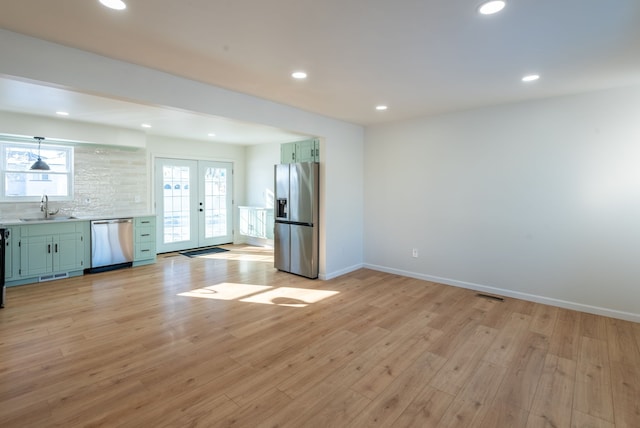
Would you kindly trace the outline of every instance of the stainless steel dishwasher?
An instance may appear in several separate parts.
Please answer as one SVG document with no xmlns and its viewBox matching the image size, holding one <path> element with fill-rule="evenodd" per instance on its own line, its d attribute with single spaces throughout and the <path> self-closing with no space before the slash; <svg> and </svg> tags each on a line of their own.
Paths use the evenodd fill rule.
<svg viewBox="0 0 640 428">
<path fill-rule="evenodd" d="M 134 252 L 133 245 L 133 218 L 119 218 L 121 219 L 97 220 L 91 221 L 91 272 L 99 272 L 124 267 L 128 267 L 132 265 Z"/>
</svg>

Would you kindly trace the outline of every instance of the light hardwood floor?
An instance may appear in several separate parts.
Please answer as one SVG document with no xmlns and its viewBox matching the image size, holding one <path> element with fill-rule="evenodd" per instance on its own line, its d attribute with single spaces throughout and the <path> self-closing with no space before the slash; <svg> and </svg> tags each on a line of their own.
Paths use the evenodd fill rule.
<svg viewBox="0 0 640 428">
<path fill-rule="evenodd" d="M 232 252 L 192 259 L 176 254 L 161 255 L 154 265 L 7 289 L 8 306 L 0 311 L 0 427 L 100 426 L 117 427 L 375 427 L 640 427 L 640 325 L 513 299 L 501 302 L 479 297 L 472 291 L 363 269 L 330 281 L 313 281 L 273 270 L 270 251 L 253 247 L 230 246 Z"/>
</svg>

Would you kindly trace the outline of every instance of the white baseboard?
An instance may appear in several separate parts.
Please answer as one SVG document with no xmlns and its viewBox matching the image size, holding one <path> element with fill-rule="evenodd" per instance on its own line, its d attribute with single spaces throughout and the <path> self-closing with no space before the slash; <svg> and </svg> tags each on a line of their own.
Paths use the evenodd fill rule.
<svg viewBox="0 0 640 428">
<path fill-rule="evenodd" d="M 349 273 L 355 271 L 364 267 L 364 265 L 362 264 L 358 264 L 340 270 L 338 271 L 332 272 L 328 274 L 319 274 L 319 279 L 324 280 L 329 280 Z"/>
<path fill-rule="evenodd" d="M 271 239 L 252 237 L 246 237 L 246 243 L 249 245 L 257 246 L 261 247 L 272 248 L 274 247 L 274 241 L 275 240 Z"/>
<path fill-rule="evenodd" d="M 423 280 L 448 285 L 509 297 L 530 301 L 543 304 L 599 315 L 640 323 L 640 314 L 599 307 L 542 296 L 477 284 L 402 270 L 376 265 L 364 263 L 362 267 L 369 269 Z"/>
</svg>

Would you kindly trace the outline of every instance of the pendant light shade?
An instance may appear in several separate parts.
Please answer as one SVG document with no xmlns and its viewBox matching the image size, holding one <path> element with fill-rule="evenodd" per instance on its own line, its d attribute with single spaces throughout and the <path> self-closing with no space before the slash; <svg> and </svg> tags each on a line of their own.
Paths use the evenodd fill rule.
<svg viewBox="0 0 640 428">
<path fill-rule="evenodd" d="M 30 168 L 30 170 L 50 170 L 50 166 L 43 161 L 42 160 L 40 154 L 40 150 L 41 142 L 44 138 L 45 137 L 34 137 L 38 142 L 38 157 L 37 159 Z"/>
</svg>

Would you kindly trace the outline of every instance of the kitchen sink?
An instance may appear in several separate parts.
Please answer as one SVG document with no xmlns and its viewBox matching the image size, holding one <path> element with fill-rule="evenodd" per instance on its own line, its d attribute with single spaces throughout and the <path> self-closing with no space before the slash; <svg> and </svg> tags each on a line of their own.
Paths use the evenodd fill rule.
<svg viewBox="0 0 640 428">
<path fill-rule="evenodd" d="M 77 219 L 77 217 L 71 216 L 54 216 L 46 218 L 42 217 L 30 218 L 21 218 L 20 221 L 25 222 L 47 221 L 63 221 L 68 220 Z"/>
</svg>

